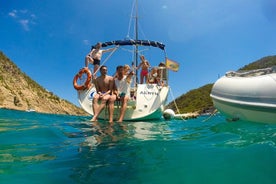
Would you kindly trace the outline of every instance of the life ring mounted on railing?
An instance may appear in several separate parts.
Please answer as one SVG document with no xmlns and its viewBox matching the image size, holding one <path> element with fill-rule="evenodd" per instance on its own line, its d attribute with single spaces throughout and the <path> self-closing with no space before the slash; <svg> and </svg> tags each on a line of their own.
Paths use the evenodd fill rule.
<svg viewBox="0 0 276 184">
<path fill-rule="evenodd" d="M 79 74 L 76 74 L 73 80 L 73 85 L 76 90 L 82 90 L 89 89 L 89 88 L 91 85 L 92 74 L 90 70 L 89 71 L 88 67 L 84 67 L 86 68 L 82 68 L 78 73 Z M 84 73 L 87 75 L 86 80 L 84 83 L 79 85 L 77 82 L 79 78 L 80 80 L 81 78 Z"/>
</svg>

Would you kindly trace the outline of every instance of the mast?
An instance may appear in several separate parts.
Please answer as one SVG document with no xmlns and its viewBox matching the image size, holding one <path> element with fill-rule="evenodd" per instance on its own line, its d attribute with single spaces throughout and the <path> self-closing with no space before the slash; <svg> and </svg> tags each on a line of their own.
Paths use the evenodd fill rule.
<svg viewBox="0 0 276 184">
<path fill-rule="evenodd" d="M 135 5 L 136 9 L 135 22 L 135 40 L 138 40 L 138 0 L 136 0 L 136 7 Z M 135 61 L 135 63 L 136 69 L 138 65 L 138 44 L 136 44 L 135 47 L 135 53 L 134 51 L 135 57 L 134 55 Z M 136 70 L 135 72 L 136 76 L 136 82 L 135 86 L 137 87 L 138 81 L 137 72 L 137 69 L 134 70 Z"/>
</svg>

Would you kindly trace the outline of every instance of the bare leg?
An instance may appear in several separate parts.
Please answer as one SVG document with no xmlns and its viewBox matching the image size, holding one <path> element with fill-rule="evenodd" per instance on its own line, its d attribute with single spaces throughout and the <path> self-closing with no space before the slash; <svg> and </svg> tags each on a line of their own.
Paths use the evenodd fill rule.
<svg viewBox="0 0 276 184">
<path fill-rule="evenodd" d="M 122 105 L 120 113 L 120 116 L 117 122 L 121 123 L 122 122 L 125 115 L 125 114 L 127 107 L 127 102 L 129 98 L 126 96 L 123 98 L 122 99 Z"/>
<path fill-rule="evenodd" d="M 98 114 L 99 108 L 98 100 L 99 96 L 97 95 L 96 94 L 92 102 L 93 113 L 94 115 L 92 119 L 90 120 L 93 121 L 97 121 L 96 113 L 97 114 Z"/>
<path fill-rule="evenodd" d="M 85 67 L 89 67 L 88 66 L 89 63 L 93 64 L 94 62 L 93 58 L 89 57 L 91 56 L 86 56 L 85 59 Z"/>
<path fill-rule="evenodd" d="M 96 78 L 96 72 L 98 71 L 99 65 L 95 64 L 97 65 L 94 65 L 93 77 Z"/>
<path fill-rule="evenodd" d="M 114 107 L 114 103 L 116 99 L 116 95 L 111 95 L 109 101 L 109 123 L 112 123 L 113 121 Z"/>
<path fill-rule="evenodd" d="M 93 121 L 97 121 L 97 119 L 99 115 L 104 108 L 108 99 L 106 98 L 102 98 L 101 101 L 100 106 L 98 103 L 98 98 L 94 98 L 93 104 L 94 110 L 94 115 L 92 119 L 90 120 Z"/>
</svg>

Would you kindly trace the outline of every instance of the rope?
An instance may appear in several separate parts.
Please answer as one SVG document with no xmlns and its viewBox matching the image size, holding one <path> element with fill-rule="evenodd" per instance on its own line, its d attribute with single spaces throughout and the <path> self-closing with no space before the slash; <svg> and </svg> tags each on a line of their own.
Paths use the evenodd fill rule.
<svg viewBox="0 0 276 184">
<path fill-rule="evenodd" d="M 203 122 L 205 122 L 212 118 L 218 111 L 216 108 L 215 110 L 209 117 L 202 121 Z"/>
<path fill-rule="evenodd" d="M 170 87 L 170 93 L 173 99 L 174 104 L 176 108 L 178 114 L 180 114 L 180 112 L 175 100 L 174 96 L 172 92 L 172 90 Z M 187 121 L 182 117 L 181 115 L 181 119 L 184 121 Z"/>
</svg>

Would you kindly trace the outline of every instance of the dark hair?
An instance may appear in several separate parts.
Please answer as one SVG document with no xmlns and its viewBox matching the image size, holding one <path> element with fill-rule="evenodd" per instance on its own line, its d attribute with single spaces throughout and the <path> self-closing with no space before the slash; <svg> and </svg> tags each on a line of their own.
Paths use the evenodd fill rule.
<svg viewBox="0 0 276 184">
<path fill-rule="evenodd" d="M 117 71 L 122 68 L 125 68 L 121 65 L 120 65 L 116 67 L 116 71 Z"/>
<path fill-rule="evenodd" d="M 100 68 L 101 71 L 103 67 L 104 68 L 105 67 L 106 68 L 108 67 L 104 65 L 103 64 Z"/>
</svg>

